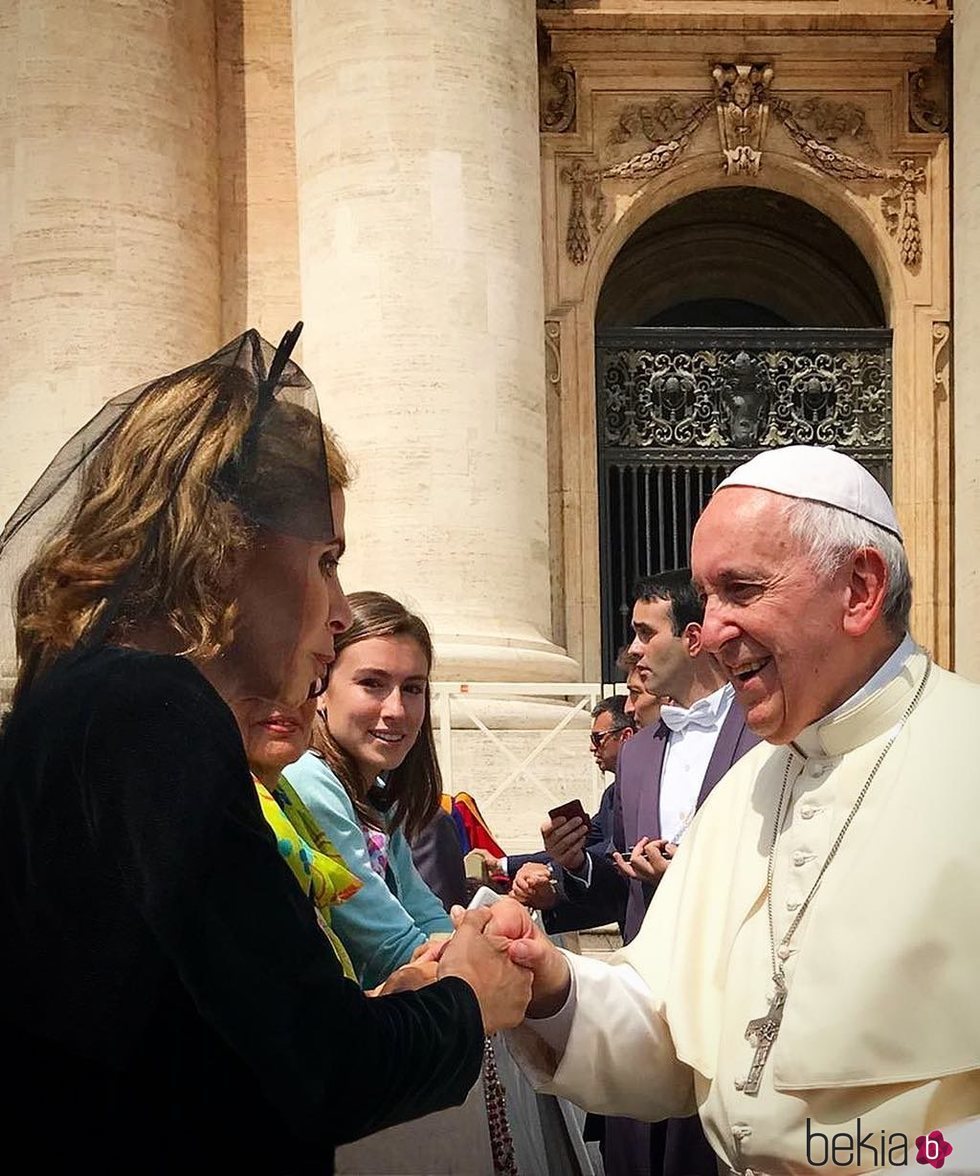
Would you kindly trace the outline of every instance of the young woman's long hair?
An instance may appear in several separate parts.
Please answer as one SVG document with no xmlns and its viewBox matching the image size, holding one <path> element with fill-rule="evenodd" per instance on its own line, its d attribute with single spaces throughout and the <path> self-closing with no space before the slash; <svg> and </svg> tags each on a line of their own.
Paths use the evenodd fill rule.
<svg viewBox="0 0 980 1176">
<path fill-rule="evenodd" d="M 431 697 L 428 679 L 433 659 L 432 640 L 425 623 L 396 600 L 380 592 L 363 591 L 351 593 L 348 598 L 353 617 L 352 625 L 334 640 L 338 659 L 347 647 L 364 640 L 380 637 L 409 637 L 418 644 L 427 662 L 424 715 L 418 737 L 400 765 L 387 773 L 384 789 L 370 788 L 366 793 L 360 771 L 353 756 L 336 742 L 322 716 L 318 715 L 313 729 L 312 750 L 326 762 L 343 784 L 362 823 L 375 828 L 400 828 L 410 840 L 435 816 L 440 804 L 442 781 L 437 759 L 431 717 Z"/>
</svg>

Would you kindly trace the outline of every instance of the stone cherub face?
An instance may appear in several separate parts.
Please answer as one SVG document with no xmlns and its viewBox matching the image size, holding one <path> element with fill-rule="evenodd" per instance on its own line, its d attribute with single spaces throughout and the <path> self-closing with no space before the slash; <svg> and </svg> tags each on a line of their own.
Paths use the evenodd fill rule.
<svg viewBox="0 0 980 1176">
<path fill-rule="evenodd" d="M 746 110 L 751 103 L 753 95 L 753 86 L 749 78 L 743 76 L 736 79 L 732 86 L 731 94 L 733 103 L 741 110 Z"/>
</svg>

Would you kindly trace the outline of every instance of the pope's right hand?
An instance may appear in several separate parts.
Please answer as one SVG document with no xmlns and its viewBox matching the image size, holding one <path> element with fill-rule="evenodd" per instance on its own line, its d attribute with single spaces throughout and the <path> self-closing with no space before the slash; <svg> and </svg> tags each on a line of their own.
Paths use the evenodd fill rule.
<svg viewBox="0 0 980 1176">
<path fill-rule="evenodd" d="M 509 952 L 510 958 L 533 974 L 533 993 L 526 1014 L 533 1017 L 551 1016 L 566 1003 L 570 987 L 571 977 L 567 960 L 549 938 L 531 918 L 527 908 L 513 899 L 505 898 L 489 907 L 490 919 L 485 933 L 500 936 L 510 941 Z"/>
<path fill-rule="evenodd" d="M 457 976 L 469 983 L 479 1001 L 485 1032 L 490 1034 L 502 1029 L 513 1028 L 523 1020 L 531 994 L 532 973 L 509 957 L 510 938 L 490 930 L 491 911 L 488 907 L 465 912 L 460 908 L 454 908 L 456 932 L 442 950 L 437 967 L 438 977 Z"/>
</svg>

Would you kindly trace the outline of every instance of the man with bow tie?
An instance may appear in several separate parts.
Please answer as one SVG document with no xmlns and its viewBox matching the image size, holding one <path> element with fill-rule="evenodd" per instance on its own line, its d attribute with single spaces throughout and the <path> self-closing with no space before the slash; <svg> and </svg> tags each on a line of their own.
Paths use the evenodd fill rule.
<svg viewBox="0 0 980 1176">
<path fill-rule="evenodd" d="M 671 697 L 675 704 L 661 707 L 660 722 L 639 731 L 623 746 L 619 754 L 612 848 L 623 852 L 604 853 L 602 847 L 588 850 L 579 871 L 566 871 L 558 878 L 565 897 L 563 926 L 573 925 L 568 916 L 578 907 L 580 926 L 623 920 L 624 944 L 636 937 L 651 898 L 693 816 L 722 776 L 758 739 L 746 726 L 744 713 L 733 699 L 734 692 L 715 659 L 701 648 L 703 604 L 687 568 L 646 578 L 636 586 L 632 618 L 634 638 L 631 648 L 648 693 Z M 607 1119 L 603 1162 L 609 1176 L 716 1176 L 716 1159 L 703 1134 L 697 1116 L 653 1124 L 615 1117 Z"/>
<path fill-rule="evenodd" d="M 702 603 L 687 568 L 646 578 L 637 585 L 632 619 L 635 638 L 631 646 L 648 693 L 669 696 L 674 702 L 661 708 L 660 722 L 640 730 L 621 750 L 617 770 L 617 802 L 614 817 L 613 846 L 618 852 L 607 855 L 593 851 L 577 875 L 591 903 L 613 910 L 616 903 L 625 903 L 624 942 L 630 942 L 640 928 L 648 903 L 690 821 L 719 779 L 758 739 L 747 729 L 742 709 L 733 703 L 733 690 L 715 661 L 701 646 Z M 568 882 L 570 898 L 575 894 L 573 881 Z"/>
</svg>

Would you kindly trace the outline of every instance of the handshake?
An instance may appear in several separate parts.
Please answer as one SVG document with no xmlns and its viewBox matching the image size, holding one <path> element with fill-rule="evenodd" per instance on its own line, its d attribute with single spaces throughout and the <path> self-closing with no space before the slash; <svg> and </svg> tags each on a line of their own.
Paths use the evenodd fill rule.
<svg viewBox="0 0 980 1176">
<path fill-rule="evenodd" d="M 510 898 L 502 898 L 491 906 L 470 910 L 455 906 L 450 914 L 456 931 L 444 941 L 432 941 L 418 950 L 412 961 L 392 974 L 376 996 L 420 987 L 448 976 L 458 976 L 472 988 L 478 1000 L 486 1034 L 517 1026 L 527 1016 L 547 1016 L 559 1010 L 567 998 L 571 976 L 566 959 L 533 921 L 527 907 Z"/>
</svg>

